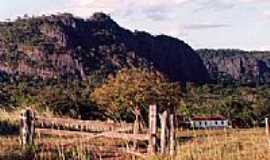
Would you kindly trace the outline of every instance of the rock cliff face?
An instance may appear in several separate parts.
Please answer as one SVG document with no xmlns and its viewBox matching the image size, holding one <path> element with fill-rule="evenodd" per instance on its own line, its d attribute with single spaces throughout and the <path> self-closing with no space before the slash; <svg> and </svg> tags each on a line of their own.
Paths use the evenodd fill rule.
<svg viewBox="0 0 270 160">
<path fill-rule="evenodd" d="M 206 67 L 212 80 L 217 81 L 235 81 L 239 82 L 243 84 L 270 83 L 270 52 L 247 52 L 239 50 L 214 50 L 204 49 L 197 51 L 203 60 Z"/>
<path fill-rule="evenodd" d="M 211 81 L 219 83 L 225 81 L 229 83 L 238 82 L 245 84 L 266 83 L 270 83 L 270 52 L 248 52 L 237 50 L 212 50 L 206 49 L 194 51 L 190 46 L 181 40 L 164 35 L 153 36 L 146 32 L 137 31 L 133 32 L 123 28 L 105 14 L 101 13 L 97 13 L 88 19 L 84 19 L 75 17 L 70 14 L 55 15 L 23 19 L 18 19 L 13 22 L 0 22 L 0 77 L 6 77 L 7 74 L 14 77 L 22 77 L 48 79 L 64 79 L 68 78 L 77 79 L 85 79 L 90 76 L 94 76 L 98 75 L 104 78 L 110 73 L 112 73 L 124 67 L 143 67 L 154 68 L 165 74 L 173 81 L 203 83 Z"/>
<path fill-rule="evenodd" d="M 123 67 L 153 67 L 166 74 L 173 81 L 180 81 L 184 82 L 189 81 L 201 83 L 207 82 L 209 78 L 207 71 L 201 59 L 192 48 L 182 41 L 165 35 L 153 36 L 145 32 L 132 32 L 121 27 L 108 16 L 102 13 L 97 13 L 88 19 L 81 19 L 68 14 L 55 15 L 24 19 L 19 19 L 13 22 L 4 22 L 0 23 L 0 71 L 10 75 L 27 76 L 33 76 L 44 79 L 57 78 L 79 78 L 83 79 L 98 72 L 107 73 L 111 73 Z"/>
</svg>

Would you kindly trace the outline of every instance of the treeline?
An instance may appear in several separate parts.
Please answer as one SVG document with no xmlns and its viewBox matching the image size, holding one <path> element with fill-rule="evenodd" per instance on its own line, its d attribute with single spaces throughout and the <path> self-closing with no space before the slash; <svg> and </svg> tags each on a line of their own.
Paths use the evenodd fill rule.
<svg viewBox="0 0 270 160">
<path fill-rule="evenodd" d="M 147 112 L 147 105 L 154 102 L 163 107 L 176 107 L 177 114 L 189 117 L 195 115 L 214 115 L 218 114 L 229 118 L 235 126 L 248 127 L 259 124 L 270 112 L 270 90 L 268 85 L 262 85 L 257 87 L 253 87 L 232 85 L 228 86 L 211 84 L 199 85 L 189 83 L 181 86 L 176 83 L 172 83 L 162 75 L 149 70 L 131 69 L 125 69 L 120 71 L 115 75 L 110 75 L 104 82 L 97 78 L 89 77 L 85 81 L 77 80 L 52 80 L 48 81 L 38 80 L 34 81 L 26 80 L 0 82 L 0 107 L 11 110 L 23 107 L 34 106 L 38 111 L 43 112 L 49 111 L 59 115 L 65 115 L 77 118 L 88 119 L 99 119 L 130 120 L 134 119 L 133 111 L 134 107 L 140 106 L 143 113 Z M 143 117 L 147 120 L 147 116 Z"/>
<path fill-rule="evenodd" d="M 207 84 L 205 85 L 199 86 L 192 84 L 188 84 L 186 88 L 186 92 L 183 104 L 179 107 L 180 113 L 188 117 L 194 115 L 222 115 L 230 119 L 233 123 L 233 125 L 243 127 L 248 127 L 258 125 L 263 122 L 264 118 L 270 115 L 270 92 L 269 85 L 263 85 L 256 87 L 242 86 L 232 85 L 224 87 L 223 85 L 211 85 Z"/>
</svg>

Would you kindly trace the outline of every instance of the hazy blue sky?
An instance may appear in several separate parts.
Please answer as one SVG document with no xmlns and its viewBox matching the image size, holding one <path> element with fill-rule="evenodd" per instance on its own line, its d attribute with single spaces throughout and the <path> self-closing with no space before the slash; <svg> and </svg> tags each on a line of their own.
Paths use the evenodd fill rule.
<svg viewBox="0 0 270 160">
<path fill-rule="evenodd" d="M 36 15 L 67 12 L 71 12 L 75 15 L 83 17 L 89 17 L 94 11 L 102 11 L 109 14 L 121 25 L 132 30 L 136 29 L 150 32 L 153 34 L 168 34 L 179 38 L 185 41 L 194 48 L 238 48 L 248 50 L 270 50 L 270 0 L 0 0 L 0 20 L 3 21 L 8 18 L 14 19 L 18 16 L 22 16 L 26 13 L 29 15 Z"/>
</svg>

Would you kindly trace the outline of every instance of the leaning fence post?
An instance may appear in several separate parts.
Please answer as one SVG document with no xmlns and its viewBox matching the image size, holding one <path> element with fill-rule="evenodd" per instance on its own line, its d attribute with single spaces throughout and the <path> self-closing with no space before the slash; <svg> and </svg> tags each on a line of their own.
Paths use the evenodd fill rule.
<svg viewBox="0 0 270 160">
<path fill-rule="evenodd" d="M 269 134 L 269 122 L 267 116 L 265 119 L 265 130 L 267 137 Z"/>
<path fill-rule="evenodd" d="M 29 146 L 32 146 L 34 144 L 35 128 L 35 113 L 30 109 L 28 109 L 21 113 L 21 137 L 22 145 L 23 149 L 25 149 Z"/>
<path fill-rule="evenodd" d="M 170 155 L 173 156 L 175 155 L 175 117 L 174 113 L 170 113 L 169 117 L 170 131 L 170 149 L 169 147 L 170 151 Z"/>
<path fill-rule="evenodd" d="M 148 152 L 151 153 L 151 154 L 156 152 L 156 142 L 157 126 L 157 106 L 155 105 L 150 105 L 149 108 L 149 139 Z"/>
<path fill-rule="evenodd" d="M 139 106 L 136 106 L 135 109 L 134 113 L 135 115 L 135 119 L 133 128 L 133 132 L 134 134 L 138 134 L 140 130 L 140 119 L 139 114 L 140 116 L 140 110 Z M 134 140 L 133 145 L 135 151 L 137 148 L 137 140 Z"/>
<path fill-rule="evenodd" d="M 161 154 L 165 154 L 166 151 L 167 137 L 166 135 L 168 131 L 167 128 L 168 110 L 167 112 L 167 110 L 165 111 L 161 114 L 159 114 L 161 127 L 160 141 L 161 151 L 160 149 Z"/>
</svg>

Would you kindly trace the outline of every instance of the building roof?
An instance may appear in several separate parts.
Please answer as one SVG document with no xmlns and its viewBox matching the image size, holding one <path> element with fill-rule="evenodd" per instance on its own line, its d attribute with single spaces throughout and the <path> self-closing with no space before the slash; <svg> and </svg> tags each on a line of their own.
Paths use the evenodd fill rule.
<svg viewBox="0 0 270 160">
<path fill-rule="evenodd" d="M 194 121 L 211 120 L 225 120 L 227 119 L 223 116 L 219 115 L 216 115 L 212 116 L 195 116 L 190 119 Z"/>
</svg>

